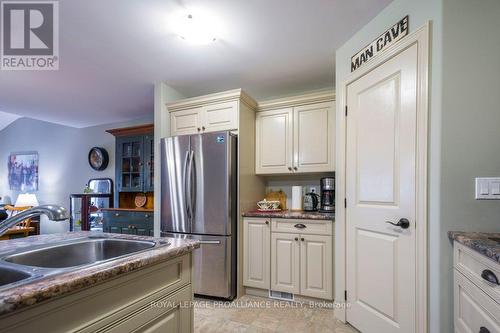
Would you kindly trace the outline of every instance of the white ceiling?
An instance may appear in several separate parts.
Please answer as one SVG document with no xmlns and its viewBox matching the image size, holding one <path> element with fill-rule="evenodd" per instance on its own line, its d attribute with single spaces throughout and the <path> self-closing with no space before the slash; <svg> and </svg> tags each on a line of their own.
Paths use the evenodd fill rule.
<svg viewBox="0 0 500 333">
<path fill-rule="evenodd" d="M 21 117 L 21 116 L 14 114 L 4 112 L 0 111 L 0 131 L 9 125 L 13 122 Z"/>
<path fill-rule="evenodd" d="M 192 96 L 241 87 L 257 99 L 334 86 L 334 51 L 386 6 L 390 0 L 174 0 L 66 0 L 60 2 L 60 71 L 0 71 L 0 110 L 15 114 L 78 127 L 122 121 L 142 117 L 153 112 L 153 82 L 163 80 L 188 96 Z M 205 11 L 216 17 L 223 28 L 216 42 L 205 46 L 194 46 L 177 37 L 170 28 L 169 22 L 186 9 Z"/>
</svg>

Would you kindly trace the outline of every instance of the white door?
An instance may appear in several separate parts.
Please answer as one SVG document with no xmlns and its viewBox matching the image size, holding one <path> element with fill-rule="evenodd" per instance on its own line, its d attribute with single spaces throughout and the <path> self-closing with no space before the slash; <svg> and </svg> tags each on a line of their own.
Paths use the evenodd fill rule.
<svg viewBox="0 0 500 333">
<path fill-rule="evenodd" d="M 301 248 L 300 246 L 301 258 L 300 262 L 301 268 L 301 275 L 300 279 L 301 289 L 300 294 L 306 296 L 325 299 L 332 300 L 332 236 L 312 235 L 301 234 Z"/>
<path fill-rule="evenodd" d="M 346 177 L 346 232 L 347 270 L 346 274 L 347 302 L 351 304 L 346 313 L 347 321 L 364 333 L 394 332 L 403 333 L 416 332 L 416 248 L 415 227 L 416 205 L 416 183 L 417 77 L 417 45 L 413 45 L 348 85 L 347 90 Z M 400 223 L 397 227 L 385 222 Z"/>
<path fill-rule="evenodd" d="M 208 105 L 203 107 L 203 123 L 202 130 L 206 132 L 211 132 L 238 129 L 238 101 L 232 101 L 228 102 L 220 103 Z"/>
<path fill-rule="evenodd" d="M 335 117 L 334 102 L 327 102 L 323 103 L 318 103 L 296 107 L 294 109 L 294 171 L 301 173 L 308 172 L 330 172 L 334 171 L 334 145 Z"/>
<path fill-rule="evenodd" d="M 256 174 L 289 173 L 293 171 L 292 166 L 293 142 L 293 112 L 292 108 L 288 108 L 278 110 L 258 112 L 256 116 Z"/>
<path fill-rule="evenodd" d="M 202 108 L 201 107 L 197 108 L 189 109 L 185 110 L 177 111 L 171 113 L 171 136 L 195 134 L 201 131 L 202 117 Z"/>
<path fill-rule="evenodd" d="M 243 222 L 243 236 L 244 240 L 243 247 L 243 283 L 245 286 L 265 289 L 269 289 L 270 285 L 270 259 L 271 255 L 270 246 L 270 224 L 269 219 L 265 219 L 245 218 Z"/>
<path fill-rule="evenodd" d="M 295 294 L 299 294 L 300 290 L 300 286 L 299 282 L 300 276 L 300 239 L 298 234 L 276 233 L 272 233 L 271 240 L 271 289 L 277 291 L 287 292 Z"/>
</svg>

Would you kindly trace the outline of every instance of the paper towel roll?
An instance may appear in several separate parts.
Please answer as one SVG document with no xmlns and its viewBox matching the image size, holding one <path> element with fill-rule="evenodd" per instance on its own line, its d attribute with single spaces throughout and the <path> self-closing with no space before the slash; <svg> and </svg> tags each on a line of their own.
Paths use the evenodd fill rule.
<svg viewBox="0 0 500 333">
<path fill-rule="evenodd" d="M 291 210 L 296 210 L 294 211 L 302 210 L 302 186 L 293 186 L 292 189 L 292 201 Z"/>
</svg>

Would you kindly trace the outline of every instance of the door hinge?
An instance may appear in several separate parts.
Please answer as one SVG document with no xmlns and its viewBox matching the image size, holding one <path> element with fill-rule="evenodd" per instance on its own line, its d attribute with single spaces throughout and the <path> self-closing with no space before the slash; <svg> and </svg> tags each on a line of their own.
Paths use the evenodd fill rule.
<svg viewBox="0 0 500 333">
<path fill-rule="evenodd" d="M 347 290 L 345 290 L 345 301 L 347 301 Z"/>
<path fill-rule="evenodd" d="M 345 197 L 344 202 L 344 208 L 347 208 L 347 200 Z"/>
<path fill-rule="evenodd" d="M 345 115 L 347 118 L 348 114 L 348 107 L 346 104 L 345 109 Z"/>
</svg>

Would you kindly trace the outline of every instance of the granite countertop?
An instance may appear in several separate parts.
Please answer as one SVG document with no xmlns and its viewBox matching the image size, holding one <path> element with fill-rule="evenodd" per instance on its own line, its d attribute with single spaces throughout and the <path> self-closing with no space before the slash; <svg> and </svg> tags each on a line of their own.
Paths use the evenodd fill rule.
<svg viewBox="0 0 500 333">
<path fill-rule="evenodd" d="M 250 217 L 273 218 L 299 219 L 324 220 L 330 220 L 335 221 L 335 214 L 333 213 L 307 212 L 309 211 L 292 211 L 288 210 L 282 211 L 276 211 L 272 212 L 272 211 L 267 212 L 255 210 L 256 211 L 249 211 L 244 213 L 242 217 Z"/>
<path fill-rule="evenodd" d="M 42 235 L 4 241 L 0 241 L 0 256 L 4 256 L 21 249 L 28 249 L 33 246 L 48 245 L 69 240 L 89 237 L 102 237 L 118 239 L 128 239 L 152 241 L 157 241 L 157 246 L 126 257 L 86 266 L 69 271 L 64 271 L 22 284 L 17 284 L 10 288 L 0 287 L 0 316 L 50 299 L 74 292 L 81 289 L 89 287 L 120 275 L 139 270 L 143 268 L 190 252 L 199 247 L 199 242 L 195 240 L 171 238 L 156 238 L 140 236 L 81 231 L 68 233 Z"/>
<path fill-rule="evenodd" d="M 449 231 L 448 236 L 451 240 L 455 240 L 461 244 L 470 248 L 499 263 L 500 263 L 500 233 L 489 233 L 471 232 Z M 497 240 L 491 239 L 496 238 Z"/>
</svg>

